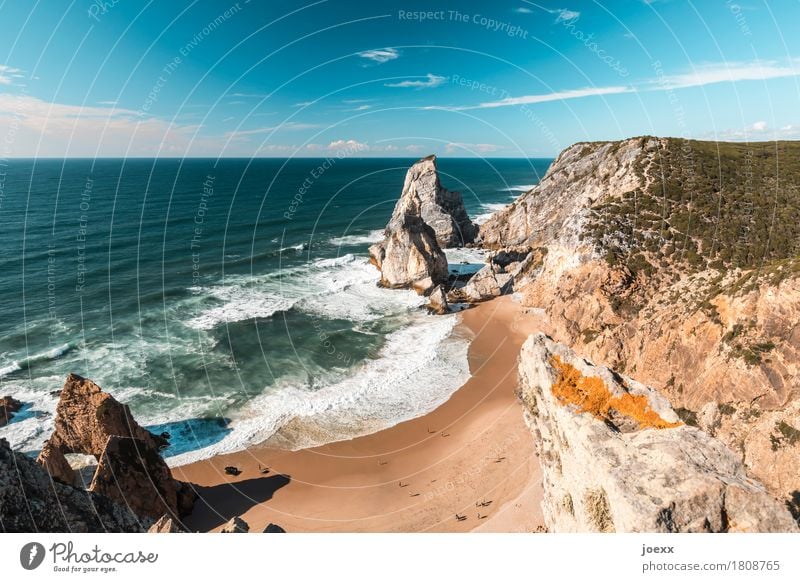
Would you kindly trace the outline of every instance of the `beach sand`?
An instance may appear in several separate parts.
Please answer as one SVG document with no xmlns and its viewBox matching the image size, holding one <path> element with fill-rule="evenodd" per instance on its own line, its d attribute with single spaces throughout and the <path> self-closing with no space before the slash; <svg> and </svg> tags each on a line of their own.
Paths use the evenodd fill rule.
<svg viewBox="0 0 800 582">
<path fill-rule="evenodd" d="M 200 497 L 186 523 L 192 530 L 215 531 L 233 516 L 242 516 L 253 532 L 260 532 L 271 521 L 291 532 L 454 532 L 471 531 L 534 532 L 543 525 L 540 503 L 542 498 L 541 474 L 531 433 L 524 422 L 521 404 L 516 400 L 517 358 L 522 343 L 534 329 L 512 297 L 502 297 L 461 313 L 461 326 L 474 336 L 468 352 L 472 378 L 439 408 L 426 415 L 367 436 L 294 452 L 257 447 L 174 468 L 174 477 L 196 484 Z M 236 466 L 243 472 L 236 477 L 224 474 L 224 466 Z M 467 518 L 458 521 L 456 513 Z"/>
</svg>

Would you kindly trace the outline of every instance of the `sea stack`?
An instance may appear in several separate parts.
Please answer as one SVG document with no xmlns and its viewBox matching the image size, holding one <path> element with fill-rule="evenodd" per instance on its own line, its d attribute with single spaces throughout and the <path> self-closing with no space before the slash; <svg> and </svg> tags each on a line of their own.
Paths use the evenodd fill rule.
<svg viewBox="0 0 800 582">
<path fill-rule="evenodd" d="M 447 259 L 441 247 L 453 244 L 459 239 L 464 218 L 473 227 L 464 210 L 460 195 L 441 189 L 435 167 L 435 156 L 429 156 L 414 164 L 407 172 L 403 190 L 384 233 L 384 239 L 369 248 L 371 262 L 381 270 L 381 285 L 390 288 L 409 288 L 427 296 L 436 286 L 446 282 L 448 277 Z M 438 231 L 426 221 L 433 221 Z M 457 212 L 456 216 L 449 214 L 450 210 Z M 448 206 L 442 206 L 439 202 L 446 202 Z M 475 234 L 470 227 L 471 238 Z"/>
<path fill-rule="evenodd" d="M 393 213 L 393 220 L 401 215 L 411 214 L 421 217 L 423 221 L 433 229 L 438 245 L 442 248 L 462 247 L 473 242 L 478 232 L 478 227 L 470 219 L 467 213 L 460 193 L 445 189 L 441 185 L 436 164 L 436 155 L 431 155 L 416 162 L 407 172 L 402 193 Z"/>
</svg>

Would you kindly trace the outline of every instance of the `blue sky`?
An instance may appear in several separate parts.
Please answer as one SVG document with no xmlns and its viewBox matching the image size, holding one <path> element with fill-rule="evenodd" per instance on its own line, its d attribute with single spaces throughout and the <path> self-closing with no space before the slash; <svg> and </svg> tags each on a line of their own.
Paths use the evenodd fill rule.
<svg viewBox="0 0 800 582">
<path fill-rule="evenodd" d="M 0 47 L 0 156 L 316 156 L 337 155 L 413 157 L 433 152 L 443 156 L 550 157 L 576 141 L 617 139 L 645 134 L 728 140 L 796 139 L 800 134 L 800 36 L 800 2 L 794 0 L 695 1 L 661 0 L 529 2 L 525 0 L 488 2 L 466 1 L 257 1 L 137 2 L 125 0 L 1 3 L 0 10 L 5 32 Z"/>
</svg>

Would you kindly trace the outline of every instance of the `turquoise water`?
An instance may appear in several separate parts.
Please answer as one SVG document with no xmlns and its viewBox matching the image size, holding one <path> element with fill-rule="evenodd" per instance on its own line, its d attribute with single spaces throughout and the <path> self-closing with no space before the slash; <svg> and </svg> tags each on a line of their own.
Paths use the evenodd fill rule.
<svg viewBox="0 0 800 582">
<path fill-rule="evenodd" d="M 68 371 L 85 375 L 128 404 L 141 423 L 172 434 L 172 446 L 164 452 L 176 463 L 270 438 L 282 446 L 296 447 L 365 433 L 422 413 L 442 402 L 466 377 L 466 340 L 453 333 L 455 317 L 428 317 L 414 293 L 377 288 L 378 272 L 366 262 L 366 249 L 387 222 L 412 159 L 334 159 L 329 161 L 305 159 L 287 160 L 12 160 L 0 172 L 0 390 L 27 403 L 22 414 L 0 432 L 20 450 L 35 451 L 50 432 L 57 391 Z M 485 160 L 441 159 L 438 163 L 444 186 L 461 191 L 471 217 L 484 216 L 539 181 L 550 160 Z M 456 251 L 449 257 L 453 267 L 481 258 Z"/>
</svg>

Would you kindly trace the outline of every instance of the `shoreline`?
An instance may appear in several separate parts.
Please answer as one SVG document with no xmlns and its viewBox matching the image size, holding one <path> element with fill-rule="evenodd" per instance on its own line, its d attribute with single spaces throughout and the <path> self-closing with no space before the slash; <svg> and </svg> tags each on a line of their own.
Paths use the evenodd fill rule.
<svg viewBox="0 0 800 582">
<path fill-rule="evenodd" d="M 471 378 L 434 411 L 368 435 L 312 448 L 290 451 L 257 446 L 172 468 L 174 477 L 195 484 L 199 497 L 193 513 L 184 520 L 190 530 L 215 531 L 235 515 L 244 518 L 252 532 L 261 532 L 268 523 L 276 523 L 290 532 L 390 532 L 535 531 L 543 526 L 541 476 L 532 436 L 523 419 L 522 408 L 515 395 L 519 348 L 534 327 L 530 319 L 518 319 L 523 309 L 507 295 L 459 313 L 458 326 L 473 334 L 468 353 Z M 224 467 L 233 465 L 242 471 L 237 477 L 225 474 Z M 457 521 L 456 513 L 467 518 Z"/>
</svg>

